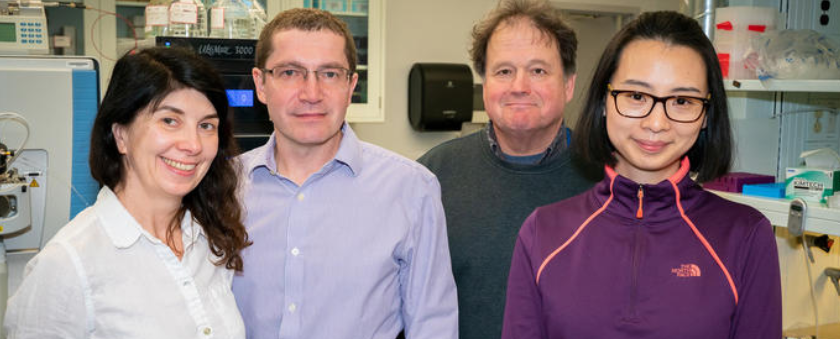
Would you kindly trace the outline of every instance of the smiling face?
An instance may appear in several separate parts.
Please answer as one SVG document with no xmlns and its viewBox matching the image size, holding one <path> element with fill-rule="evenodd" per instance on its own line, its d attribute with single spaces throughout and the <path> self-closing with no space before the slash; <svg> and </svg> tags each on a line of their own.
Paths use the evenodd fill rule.
<svg viewBox="0 0 840 339">
<path fill-rule="evenodd" d="M 486 72 L 483 89 L 485 108 L 499 138 L 547 139 L 549 143 L 557 133 L 562 122 L 565 105 L 572 97 L 574 89 L 575 75 L 564 77 L 564 71 L 556 41 L 539 30 L 528 19 L 516 19 L 499 25 L 493 33 L 487 45 Z"/>
<path fill-rule="evenodd" d="M 218 151 L 218 127 L 220 122 L 214 107 L 204 94 L 192 89 L 180 89 L 169 94 L 162 100 L 157 108 L 147 106 L 128 126 L 113 124 L 112 129 L 119 152 L 123 155 L 125 174 L 117 188 L 118 194 L 129 191 L 131 195 L 153 199 L 180 200 L 197 186 L 207 172 Z"/>
<path fill-rule="evenodd" d="M 350 68 L 345 53 L 345 39 L 340 35 L 328 30 L 306 31 L 295 29 L 289 29 L 276 32 L 272 39 L 273 51 L 266 61 L 266 70 L 282 66 L 292 66 L 309 70 L 309 75 L 302 83 L 295 85 L 285 85 L 282 81 L 271 74 L 255 68 L 252 73 L 256 86 L 259 100 L 267 105 L 270 117 L 274 125 L 278 146 L 288 146 L 309 148 L 337 144 L 340 140 L 340 132 L 358 77 L 355 73 L 350 78 L 332 85 L 319 82 L 311 71 L 329 68 Z"/>
<path fill-rule="evenodd" d="M 678 170 L 680 160 L 694 144 L 705 124 L 705 116 L 692 123 L 683 123 L 675 122 L 667 118 L 662 103 L 656 104 L 650 114 L 643 118 L 628 118 L 618 114 L 613 97 L 608 94 L 606 98 L 606 126 L 610 141 L 616 150 L 615 154 L 617 161 L 615 168 L 616 172 L 639 183 L 657 183 L 668 178 Z M 708 93 L 705 63 L 699 54 L 688 47 L 668 44 L 655 40 L 637 40 L 626 45 L 619 60 L 618 66 L 610 82 L 613 90 L 629 90 L 643 92 L 662 97 L 678 95 L 697 97 L 705 97 Z"/>
</svg>

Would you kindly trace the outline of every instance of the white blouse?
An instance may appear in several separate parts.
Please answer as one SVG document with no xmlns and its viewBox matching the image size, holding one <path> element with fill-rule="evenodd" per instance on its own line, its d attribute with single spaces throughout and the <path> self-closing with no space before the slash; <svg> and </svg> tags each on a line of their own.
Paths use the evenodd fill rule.
<svg viewBox="0 0 840 339">
<path fill-rule="evenodd" d="M 245 338 L 244 325 L 231 291 L 232 271 L 212 263 L 218 259 L 210 250 L 202 228 L 192 220 L 188 211 L 180 224 L 185 251 L 181 260 L 161 241 L 143 229 L 128 212 L 109 188 L 101 188 L 95 205 L 84 210 L 62 229 L 26 267 L 20 288 L 9 300 L 4 326 L 9 339 L 26 338 L 213 338 L 236 339 Z"/>
</svg>

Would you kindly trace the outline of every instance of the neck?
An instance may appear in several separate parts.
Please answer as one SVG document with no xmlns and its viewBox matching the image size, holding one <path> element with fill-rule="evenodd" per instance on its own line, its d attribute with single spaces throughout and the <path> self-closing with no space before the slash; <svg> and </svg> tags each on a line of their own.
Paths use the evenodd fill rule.
<svg viewBox="0 0 840 339">
<path fill-rule="evenodd" d="M 645 170 L 632 166 L 624 159 L 616 153 L 617 163 L 615 167 L 615 171 L 616 173 L 640 184 L 657 184 L 670 178 L 677 173 L 680 169 L 681 164 L 679 160 L 675 161 L 662 169 L 656 170 Z"/>
<path fill-rule="evenodd" d="M 499 128 L 494 123 L 493 127 L 497 141 L 503 153 L 513 156 L 526 156 L 533 155 L 544 152 L 556 138 L 560 128 L 560 124 L 552 128 L 546 128 L 536 131 L 513 132 L 509 131 L 505 131 Z"/>
<path fill-rule="evenodd" d="M 141 189 L 133 186 L 127 181 L 118 186 L 115 191 L 116 196 L 129 213 L 141 226 L 144 229 L 157 238 L 165 242 L 167 239 L 166 235 L 176 216 L 181 206 L 181 199 L 161 197 L 153 197 L 148 195 Z"/>
<path fill-rule="evenodd" d="M 296 184 L 300 186 L 313 174 L 319 170 L 337 154 L 342 138 L 343 134 L 340 130 L 335 136 L 330 138 L 324 144 L 311 145 L 307 145 L 296 143 L 286 138 L 283 138 L 280 133 L 275 133 L 276 137 L 276 144 L 274 150 L 277 171 L 282 175 Z"/>
</svg>

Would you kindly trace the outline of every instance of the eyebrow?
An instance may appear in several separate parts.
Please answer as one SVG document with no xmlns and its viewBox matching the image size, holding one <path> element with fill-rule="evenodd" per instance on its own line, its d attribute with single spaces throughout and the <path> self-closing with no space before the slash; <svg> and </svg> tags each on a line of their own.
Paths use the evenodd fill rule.
<svg viewBox="0 0 840 339">
<path fill-rule="evenodd" d="M 185 115 L 184 111 L 178 108 L 171 106 L 167 105 L 163 105 L 158 107 L 155 111 L 156 112 L 163 110 L 167 110 L 180 115 Z M 218 112 L 214 112 L 206 115 L 202 117 L 199 121 L 210 119 L 219 118 Z"/>
<path fill-rule="evenodd" d="M 546 67 L 550 65 L 550 62 L 540 59 L 534 59 L 526 62 L 526 67 L 532 67 L 536 65 Z M 488 65 L 488 69 L 495 69 L 503 67 L 515 67 L 514 63 L 509 61 L 502 61 L 492 65 Z"/>
<path fill-rule="evenodd" d="M 649 83 L 639 80 L 629 79 L 623 81 L 622 84 L 633 85 L 644 87 L 649 90 L 653 90 L 653 87 Z M 688 92 L 703 93 L 698 88 L 692 87 L 677 87 L 669 90 L 672 92 Z"/>
<path fill-rule="evenodd" d="M 293 61 L 291 62 L 281 63 L 274 66 L 273 68 L 282 67 L 288 67 L 290 66 L 304 69 L 308 69 L 300 63 Z M 315 69 L 334 68 L 345 68 L 349 69 L 349 67 L 346 67 L 339 63 L 331 62 L 322 65 L 318 65 Z"/>
</svg>

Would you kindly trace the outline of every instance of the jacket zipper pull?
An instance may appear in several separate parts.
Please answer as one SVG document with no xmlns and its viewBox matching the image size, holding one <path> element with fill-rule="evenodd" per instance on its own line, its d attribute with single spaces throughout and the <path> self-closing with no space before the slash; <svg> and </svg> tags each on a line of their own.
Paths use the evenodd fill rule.
<svg viewBox="0 0 840 339">
<path fill-rule="evenodd" d="M 638 219 L 642 219 L 643 217 L 643 199 L 644 195 L 643 191 L 643 187 L 640 183 L 637 195 L 639 200 L 638 211 L 637 209 L 636 218 Z"/>
</svg>

